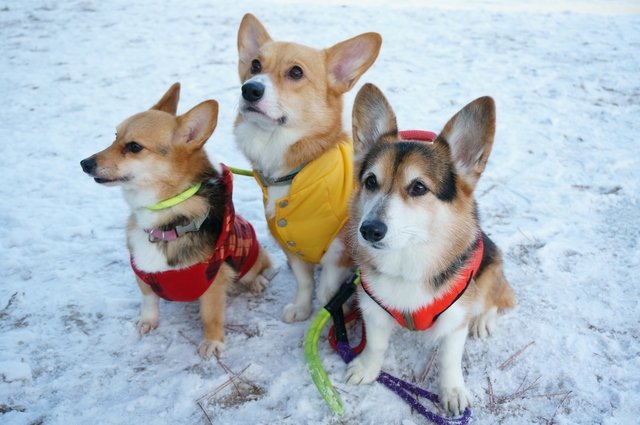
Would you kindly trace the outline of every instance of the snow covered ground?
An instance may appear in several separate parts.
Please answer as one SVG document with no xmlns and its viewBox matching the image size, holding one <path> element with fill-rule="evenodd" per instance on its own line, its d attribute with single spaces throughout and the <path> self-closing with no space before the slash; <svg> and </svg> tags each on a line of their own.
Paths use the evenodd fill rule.
<svg viewBox="0 0 640 425">
<path fill-rule="evenodd" d="M 182 83 L 181 113 L 209 97 L 221 102 L 219 125 L 206 149 L 229 165 L 247 167 L 231 136 L 238 96 L 236 32 L 243 13 L 253 12 L 275 37 L 323 48 L 365 31 L 378 31 L 385 40 L 378 60 L 346 100 L 346 115 L 359 85 L 372 81 L 384 91 L 397 112 L 400 127 L 439 131 L 450 116 L 475 97 L 491 94 L 498 104 L 498 130 L 493 152 L 477 192 L 484 228 L 504 251 L 506 272 L 518 296 L 518 307 L 503 316 L 497 333 L 487 341 L 468 340 L 463 363 L 467 385 L 475 395 L 474 424 L 633 424 L 640 418 L 640 80 L 640 22 L 635 1 L 526 2 L 516 9 L 508 1 L 447 2 L 447 9 L 438 9 L 436 1 L 305 1 L 301 4 L 275 1 L 105 1 L 7 0 L 0 2 L 0 158 L 0 332 L 0 424 L 424 424 L 424 420 L 380 384 L 354 388 L 343 384 L 344 365 L 322 340 L 320 357 L 348 412 L 339 418 L 324 404 L 308 374 L 301 343 L 309 323 L 283 324 L 279 318 L 294 289 L 294 280 L 266 227 L 259 188 L 251 178 L 236 177 L 235 208 L 254 223 L 260 238 L 275 256 L 280 271 L 262 297 L 241 293 L 228 300 L 227 350 L 219 360 L 202 361 L 193 353 L 202 333 L 197 304 L 162 303 L 160 328 L 140 339 L 133 325 L 141 300 L 129 266 L 123 228 L 128 213 L 119 189 L 100 187 L 82 173 L 78 161 L 112 143 L 115 124 L 153 104 L 175 80 Z M 396 332 L 384 368 L 395 376 L 420 380 L 423 387 L 436 391 L 434 367 L 426 371 L 435 348 L 423 346 L 419 334 Z M 241 374 L 235 385 L 224 386 L 234 374 Z"/>
</svg>

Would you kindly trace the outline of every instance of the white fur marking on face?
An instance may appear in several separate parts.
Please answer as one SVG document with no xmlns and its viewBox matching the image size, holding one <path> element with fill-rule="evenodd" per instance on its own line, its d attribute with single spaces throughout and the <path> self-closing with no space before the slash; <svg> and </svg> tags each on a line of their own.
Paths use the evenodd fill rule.
<svg viewBox="0 0 640 425">
<path fill-rule="evenodd" d="M 280 120 L 283 117 L 287 117 L 287 112 L 281 107 L 277 91 L 270 78 L 265 74 L 257 75 L 246 81 L 244 84 L 253 83 L 262 84 L 264 87 L 264 93 L 261 99 L 254 103 L 247 101 L 240 95 L 240 111 L 245 120 L 255 122 L 266 130 L 272 129 L 281 125 Z M 253 112 L 247 108 L 256 108 L 259 112 Z"/>
</svg>

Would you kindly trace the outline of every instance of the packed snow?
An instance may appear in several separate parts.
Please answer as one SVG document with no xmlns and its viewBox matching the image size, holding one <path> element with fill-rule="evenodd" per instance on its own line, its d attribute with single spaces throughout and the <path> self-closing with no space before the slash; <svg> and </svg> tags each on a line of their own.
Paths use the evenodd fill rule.
<svg viewBox="0 0 640 425">
<path fill-rule="evenodd" d="M 101 187 L 81 172 L 79 161 L 112 143 L 115 126 L 128 116 L 151 107 L 176 80 L 183 84 L 179 114 L 209 98 L 220 102 L 219 126 L 206 146 L 209 154 L 228 165 L 247 168 L 248 164 L 233 142 L 232 129 L 240 93 L 235 36 L 242 16 L 249 11 L 260 18 L 273 37 L 323 48 L 364 32 L 378 31 L 384 39 L 379 58 L 345 100 L 345 117 L 349 117 L 354 94 L 365 81 L 380 86 L 397 113 L 400 128 L 438 131 L 464 105 L 483 94 L 495 97 L 499 122 L 493 152 L 476 192 L 484 229 L 504 251 L 506 274 L 518 297 L 518 306 L 502 316 L 496 333 L 486 341 L 468 340 L 463 361 L 466 384 L 474 395 L 473 424 L 633 424 L 640 418 L 640 60 L 640 18 L 635 1 L 564 1 L 522 2 L 518 9 L 506 1 L 450 2 L 442 10 L 436 1 L 246 1 L 8 0 L 0 3 L 1 174 L 0 247 L 0 424 L 426 424 L 425 420 L 379 383 L 355 388 L 344 383 L 345 366 L 323 338 L 318 346 L 321 361 L 346 406 L 344 417 L 330 411 L 310 378 L 301 343 L 311 320 L 287 325 L 280 320 L 283 307 L 292 299 L 295 281 L 264 220 L 260 190 L 251 177 L 235 177 L 235 209 L 255 224 L 259 238 L 274 256 L 279 273 L 260 297 L 241 292 L 228 298 L 226 352 L 218 359 L 203 361 L 194 353 L 202 332 L 197 303 L 161 303 L 160 327 L 141 338 L 133 325 L 142 299 L 130 268 L 124 230 L 128 211 L 119 189 Z M 429 367 L 435 348 L 424 344 L 419 333 L 398 330 L 392 338 L 383 369 L 436 392 L 436 367 Z"/>
</svg>

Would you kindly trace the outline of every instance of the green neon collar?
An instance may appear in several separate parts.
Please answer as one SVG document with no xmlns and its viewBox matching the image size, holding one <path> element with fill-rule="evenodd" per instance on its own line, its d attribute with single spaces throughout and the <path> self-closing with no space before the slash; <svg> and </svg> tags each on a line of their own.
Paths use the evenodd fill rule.
<svg viewBox="0 0 640 425">
<path fill-rule="evenodd" d="M 150 210 L 159 210 L 168 208 L 176 205 L 190 198 L 201 188 L 202 182 L 200 182 L 195 185 L 189 188 L 183 192 L 174 197 L 161 201 L 156 204 L 152 206 L 143 207 Z"/>
</svg>

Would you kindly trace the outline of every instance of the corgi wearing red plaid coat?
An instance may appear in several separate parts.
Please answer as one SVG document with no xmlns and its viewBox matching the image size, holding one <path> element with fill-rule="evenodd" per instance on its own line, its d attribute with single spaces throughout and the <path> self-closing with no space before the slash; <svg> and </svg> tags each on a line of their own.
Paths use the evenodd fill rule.
<svg viewBox="0 0 640 425">
<path fill-rule="evenodd" d="M 473 191 L 489 157 L 495 133 L 495 105 L 490 97 L 479 98 L 466 106 L 452 118 L 432 143 L 402 138 L 397 129 L 395 115 L 382 93 L 374 85 L 366 84 L 357 94 L 353 109 L 354 171 L 356 183 L 350 206 L 350 217 L 346 228 L 356 263 L 361 271 L 362 283 L 358 295 L 359 304 L 366 327 L 368 340 L 365 350 L 347 366 L 346 380 L 353 385 L 372 382 L 379 374 L 392 330 L 401 327 L 420 332 L 427 340 L 438 341 L 439 401 L 450 414 L 459 415 L 471 404 L 471 395 L 465 385 L 461 364 L 467 333 L 483 338 L 494 330 L 499 311 L 515 305 L 515 296 L 503 273 L 501 252 L 480 228 Z"/>
<path fill-rule="evenodd" d="M 108 186 L 122 186 L 125 199 L 132 209 L 127 229 L 127 240 L 132 266 L 143 297 L 140 314 L 136 321 L 139 333 L 144 335 L 158 326 L 159 298 L 175 301 L 200 301 L 200 311 L 204 329 L 204 337 L 196 352 L 205 359 L 224 350 L 224 318 L 227 287 L 236 282 L 244 284 L 256 295 L 266 288 L 271 270 L 271 258 L 265 249 L 258 244 L 252 225 L 235 213 L 232 198 L 232 175 L 225 165 L 211 163 L 203 147 L 217 125 L 218 104 L 213 99 L 203 102 L 181 116 L 176 116 L 180 85 L 176 82 L 151 110 L 129 117 L 117 127 L 116 140 L 108 148 L 81 161 L 81 166 L 97 183 Z"/>
</svg>

